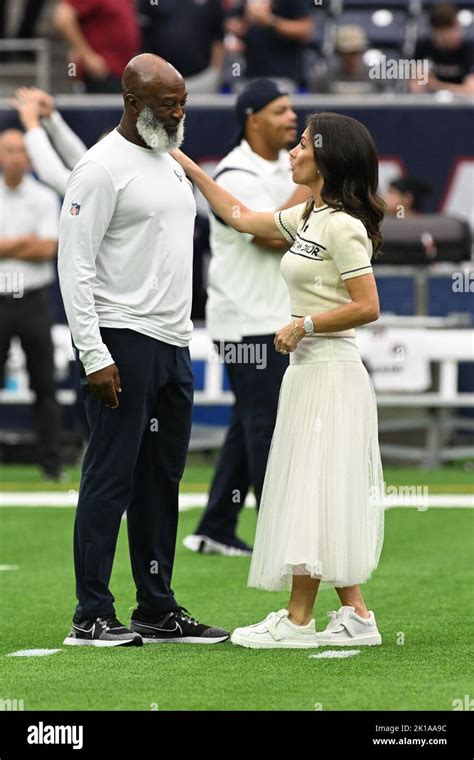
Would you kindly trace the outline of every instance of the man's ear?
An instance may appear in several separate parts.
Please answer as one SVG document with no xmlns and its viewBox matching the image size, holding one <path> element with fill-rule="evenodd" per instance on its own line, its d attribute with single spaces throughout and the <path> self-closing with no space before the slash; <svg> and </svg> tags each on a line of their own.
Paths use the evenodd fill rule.
<svg viewBox="0 0 474 760">
<path fill-rule="evenodd" d="M 138 101 L 136 97 L 131 93 L 125 93 L 123 96 L 124 102 L 126 109 L 130 111 L 137 117 L 140 112 L 140 106 Z"/>
<path fill-rule="evenodd" d="M 249 130 L 249 132 L 254 134 L 259 131 L 259 121 L 258 114 L 252 114 L 248 117 L 247 122 L 247 126 Z"/>
</svg>

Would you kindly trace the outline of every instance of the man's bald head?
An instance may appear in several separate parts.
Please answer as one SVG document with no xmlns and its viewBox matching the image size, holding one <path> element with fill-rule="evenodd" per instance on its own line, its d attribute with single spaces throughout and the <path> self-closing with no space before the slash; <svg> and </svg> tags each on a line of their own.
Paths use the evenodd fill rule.
<svg viewBox="0 0 474 760">
<path fill-rule="evenodd" d="M 0 133 L 0 148 L 4 145 L 24 146 L 24 135 L 19 129 L 10 128 Z"/>
<path fill-rule="evenodd" d="M 28 156 L 26 150 L 24 136 L 20 130 L 14 129 L 8 129 L 0 133 L 0 168 L 7 180 L 11 178 L 16 184 L 30 168 Z"/>
<path fill-rule="evenodd" d="M 169 87 L 185 86 L 184 79 L 177 69 L 164 59 L 159 56 L 148 53 L 143 53 L 131 59 L 125 68 L 122 77 L 122 90 L 124 94 L 130 93 L 141 97 L 156 94 L 160 91 Z"/>
</svg>

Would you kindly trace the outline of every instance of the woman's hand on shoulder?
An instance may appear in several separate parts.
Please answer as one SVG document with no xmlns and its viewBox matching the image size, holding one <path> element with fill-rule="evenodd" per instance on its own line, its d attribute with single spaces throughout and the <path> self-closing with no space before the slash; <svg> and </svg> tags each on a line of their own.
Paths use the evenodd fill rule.
<svg viewBox="0 0 474 760">
<path fill-rule="evenodd" d="M 178 148 L 175 148 L 169 151 L 169 153 L 182 167 L 185 171 L 187 175 L 194 162 L 182 151 Z"/>
</svg>

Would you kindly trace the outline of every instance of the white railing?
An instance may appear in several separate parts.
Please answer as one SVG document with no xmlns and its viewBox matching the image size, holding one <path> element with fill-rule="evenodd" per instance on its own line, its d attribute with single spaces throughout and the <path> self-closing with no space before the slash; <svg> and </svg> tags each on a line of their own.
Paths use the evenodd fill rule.
<svg viewBox="0 0 474 760">
<path fill-rule="evenodd" d="M 0 53 L 13 53 L 32 52 L 35 58 L 34 62 L 12 61 L 2 61 L 1 68 L 1 76 L 2 80 L 7 80 L 9 75 L 22 76 L 33 75 L 34 77 L 36 86 L 50 92 L 51 84 L 50 43 L 45 39 L 39 38 L 37 39 L 0 39 Z"/>
</svg>

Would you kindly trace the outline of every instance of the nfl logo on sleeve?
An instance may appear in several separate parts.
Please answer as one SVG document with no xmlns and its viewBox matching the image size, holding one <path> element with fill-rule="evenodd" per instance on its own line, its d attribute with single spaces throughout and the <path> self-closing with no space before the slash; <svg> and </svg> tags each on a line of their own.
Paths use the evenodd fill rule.
<svg viewBox="0 0 474 760">
<path fill-rule="evenodd" d="M 81 204 L 73 203 L 72 203 L 70 207 L 69 212 L 70 214 L 75 216 L 79 215 L 81 206 L 79 205 Z"/>
</svg>

